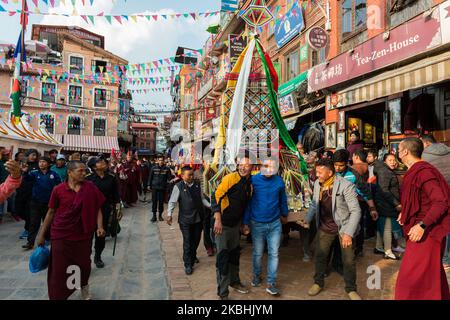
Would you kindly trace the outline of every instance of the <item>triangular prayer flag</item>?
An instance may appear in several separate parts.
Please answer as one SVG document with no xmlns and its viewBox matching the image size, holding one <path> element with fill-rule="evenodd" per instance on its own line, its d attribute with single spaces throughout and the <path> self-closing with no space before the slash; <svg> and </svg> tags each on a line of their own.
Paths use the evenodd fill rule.
<svg viewBox="0 0 450 320">
<path fill-rule="evenodd" d="M 130 17 L 133 21 L 133 22 L 137 23 L 137 16 L 135 15 L 131 15 Z"/>
<path fill-rule="evenodd" d="M 114 16 L 115 19 L 121 24 L 122 24 L 122 21 L 120 16 Z"/>
<path fill-rule="evenodd" d="M 110 15 L 106 15 L 105 17 L 107 21 L 111 24 L 112 24 L 111 19 L 112 21 L 112 17 Z"/>
</svg>

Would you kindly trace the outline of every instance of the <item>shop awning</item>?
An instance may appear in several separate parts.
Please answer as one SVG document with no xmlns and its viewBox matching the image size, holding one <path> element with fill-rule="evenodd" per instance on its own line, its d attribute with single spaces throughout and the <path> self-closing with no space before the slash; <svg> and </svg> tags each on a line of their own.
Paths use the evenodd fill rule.
<svg viewBox="0 0 450 320">
<path fill-rule="evenodd" d="M 373 100 L 409 90 L 414 89 L 433 84 L 450 79 L 450 51 L 442 54 L 427 58 L 400 68 L 386 72 L 364 81 L 337 93 L 338 103 L 335 107 L 340 107 Z"/>
<path fill-rule="evenodd" d="M 283 119 L 285 123 L 289 123 L 301 117 L 311 113 L 319 110 L 325 107 L 325 104 L 324 103 L 311 107 L 307 107 L 297 114 L 290 117 L 286 118 Z"/>
<path fill-rule="evenodd" d="M 111 153 L 112 148 L 119 150 L 118 140 L 117 137 L 99 136 L 75 135 L 70 135 L 66 134 L 64 135 L 55 135 L 55 138 L 62 142 L 64 146 L 64 150 L 69 151 L 75 151 L 103 153 Z"/>
<path fill-rule="evenodd" d="M 306 80 L 308 75 L 308 71 L 304 72 L 298 76 L 286 82 L 281 85 L 280 86 L 278 91 L 279 97 L 282 97 L 292 92 L 293 91 L 298 89 L 302 83 L 302 82 Z"/>
</svg>

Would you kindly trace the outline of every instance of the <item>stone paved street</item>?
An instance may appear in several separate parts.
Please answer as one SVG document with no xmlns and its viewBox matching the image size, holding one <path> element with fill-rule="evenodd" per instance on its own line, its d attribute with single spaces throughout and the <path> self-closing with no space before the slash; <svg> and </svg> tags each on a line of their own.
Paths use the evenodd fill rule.
<svg viewBox="0 0 450 320">
<path fill-rule="evenodd" d="M 125 210 L 121 224 L 122 230 L 118 238 L 115 258 L 112 256 L 113 244 L 113 239 L 108 238 L 103 256 L 105 264 L 105 269 L 98 269 L 93 265 L 90 281 L 92 299 L 131 299 L 135 300 L 168 299 L 169 293 L 166 279 L 165 266 L 162 256 L 158 227 L 150 222 L 147 206 L 139 205 L 139 207 Z M 4 223 L 0 225 L 0 299 L 47 299 L 46 271 L 35 274 L 31 274 L 28 268 L 28 261 L 31 251 L 24 252 L 21 246 L 25 241 L 18 238 L 23 226 L 23 222 L 16 223 L 6 217 Z M 70 299 L 78 299 L 79 297 L 76 292 Z"/>
<path fill-rule="evenodd" d="M 108 239 L 103 258 L 106 265 L 104 269 L 98 269 L 93 265 L 90 283 L 93 299 L 151 300 L 156 299 L 175 299 L 183 300 L 216 299 L 215 257 L 208 257 L 202 241 L 198 251 L 199 262 L 192 276 L 185 276 L 182 258 L 182 242 L 181 233 L 176 221 L 171 228 L 164 222 L 151 224 L 148 205 L 139 204 L 136 208 L 126 209 L 121 223 L 122 229 L 117 242 L 116 256 L 112 257 L 113 239 Z M 24 252 L 21 248 L 23 241 L 18 239 L 23 222 L 17 223 L 6 217 L 4 224 L 0 225 L 0 299 L 47 299 L 46 271 L 31 275 L 28 269 L 28 260 L 31 252 Z M 357 260 L 358 270 L 358 289 L 363 299 L 392 299 L 396 276 L 400 262 L 382 259 L 372 253 L 374 241 L 367 241 L 365 247 L 365 256 Z M 283 294 L 279 299 L 311 299 L 306 293 L 312 282 L 314 267 L 312 262 L 303 262 L 301 247 L 298 232 L 291 232 L 291 239 L 288 246 L 280 248 L 279 286 Z M 326 280 L 326 289 L 316 299 L 347 299 L 344 289 L 343 278 L 333 272 Z M 241 279 L 248 284 L 251 279 L 251 246 L 242 237 Z M 369 265 L 375 265 L 381 268 L 381 290 L 368 290 L 366 284 L 368 275 L 366 272 Z M 229 298 L 246 300 L 273 299 L 261 288 L 251 288 L 250 294 L 242 295 L 231 290 Z M 78 294 L 74 294 L 70 299 L 79 299 Z"/>
<path fill-rule="evenodd" d="M 174 223 L 172 227 L 159 223 L 165 253 L 169 279 L 173 299 L 199 299 L 204 300 L 217 299 L 216 288 L 215 257 L 208 257 L 202 241 L 199 247 L 198 256 L 200 263 L 196 265 L 193 275 L 185 276 L 182 260 L 182 239 L 178 224 Z M 344 289 L 344 282 L 341 276 L 333 272 L 325 281 L 325 290 L 316 297 L 311 298 L 307 294 L 308 289 L 313 284 L 314 262 L 302 262 L 303 256 L 298 232 L 290 232 L 291 239 L 288 246 L 280 249 L 280 259 L 278 275 L 278 285 L 282 293 L 281 299 L 305 300 L 303 299 L 325 300 L 348 299 Z M 393 299 L 396 277 L 401 261 L 386 260 L 381 256 L 373 254 L 374 240 L 365 242 L 364 257 L 357 259 L 357 280 L 358 290 L 363 299 Z M 251 244 L 247 243 L 243 236 L 241 242 L 242 251 L 241 260 L 241 280 L 249 285 L 252 275 Z M 275 299 L 265 292 L 265 286 L 257 288 L 251 288 L 251 292 L 247 295 L 242 295 L 230 289 L 230 300 L 250 300 Z M 379 267 L 381 271 L 381 288 L 377 290 L 369 290 L 366 284 L 368 276 L 367 269 L 371 264 Z M 265 277 L 266 255 L 263 261 L 263 277 Z M 446 274 L 450 283 L 450 273 Z"/>
</svg>

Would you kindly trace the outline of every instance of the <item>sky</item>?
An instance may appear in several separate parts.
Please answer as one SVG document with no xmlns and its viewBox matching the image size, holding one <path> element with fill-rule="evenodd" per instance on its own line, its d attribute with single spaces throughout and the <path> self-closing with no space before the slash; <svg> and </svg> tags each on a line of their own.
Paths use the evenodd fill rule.
<svg viewBox="0 0 450 320">
<path fill-rule="evenodd" d="M 195 20 L 183 18 L 153 21 L 131 22 L 123 21 L 121 25 L 114 20 L 111 25 L 104 19 L 96 18 L 95 25 L 85 23 L 81 17 L 60 17 L 31 15 L 29 19 L 29 26 L 26 39 L 30 39 L 31 24 L 75 25 L 105 36 L 106 49 L 128 60 L 130 64 L 135 63 L 142 63 L 174 56 L 178 46 L 182 46 L 195 49 L 202 48 L 209 35 L 205 30 L 211 24 L 218 22 L 219 15 Z M 220 0 L 99 0 L 95 0 L 92 7 L 87 0 L 85 7 L 77 0 L 76 11 L 80 14 L 88 14 L 95 15 L 101 12 L 114 15 L 127 14 L 165 14 L 216 11 L 220 9 Z M 16 43 L 20 30 L 19 15 L 11 17 L 3 13 L 0 17 L 0 42 Z M 167 92 L 144 95 L 135 93 L 133 97 L 134 102 L 139 103 L 171 104 L 171 95 Z M 59 4 L 55 9 L 45 5 L 42 0 L 38 0 L 41 12 L 73 13 L 73 8 L 71 0 L 66 0 L 66 5 Z M 22 8 L 9 2 L 9 4 L 0 3 L 7 10 L 14 10 Z M 29 11 L 34 11 L 34 5 L 31 0 L 28 0 Z M 168 71 L 160 76 L 170 75 Z M 145 88 L 143 85 L 138 88 Z"/>
</svg>

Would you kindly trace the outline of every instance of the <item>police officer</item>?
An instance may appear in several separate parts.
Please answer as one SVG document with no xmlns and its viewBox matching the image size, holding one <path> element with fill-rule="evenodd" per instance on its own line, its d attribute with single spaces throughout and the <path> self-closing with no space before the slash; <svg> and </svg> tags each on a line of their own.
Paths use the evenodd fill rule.
<svg viewBox="0 0 450 320">
<path fill-rule="evenodd" d="M 117 211 L 120 207 L 120 199 L 118 182 L 115 176 L 108 172 L 108 161 L 102 156 L 90 160 L 96 164 L 92 167 L 94 171 L 86 177 L 86 179 L 93 182 L 99 189 L 105 197 L 106 200 L 102 208 L 103 218 L 103 225 L 107 235 L 108 233 L 108 225 L 111 212 L 115 206 Z M 97 268 L 104 268 L 104 263 L 101 258 L 101 255 L 105 247 L 105 237 L 99 237 L 95 234 L 95 253 L 94 262 Z"/>
</svg>

